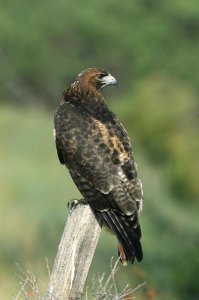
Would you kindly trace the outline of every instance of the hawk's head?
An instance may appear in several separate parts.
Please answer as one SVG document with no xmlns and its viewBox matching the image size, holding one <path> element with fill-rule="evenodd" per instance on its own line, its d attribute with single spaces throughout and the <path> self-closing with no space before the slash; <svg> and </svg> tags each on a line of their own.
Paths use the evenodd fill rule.
<svg viewBox="0 0 199 300">
<path fill-rule="evenodd" d="M 85 70 L 78 75 L 76 81 L 71 85 L 74 86 L 75 86 L 79 84 L 83 84 L 88 86 L 96 88 L 98 90 L 100 90 L 105 87 L 109 85 L 117 85 L 117 80 L 109 73 L 105 70 L 98 68 L 90 68 Z"/>
</svg>

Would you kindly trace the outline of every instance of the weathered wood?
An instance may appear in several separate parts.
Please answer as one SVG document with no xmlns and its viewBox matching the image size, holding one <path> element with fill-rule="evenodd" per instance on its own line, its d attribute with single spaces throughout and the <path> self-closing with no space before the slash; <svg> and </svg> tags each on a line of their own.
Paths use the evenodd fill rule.
<svg viewBox="0 0 199 300">
<path fill-rule="evenodd" d="M 89 269 L 95 250 L 99 237 L 101 229 L 96 219 L 89 206 L 81 204 L 76 207 L 71 213 L 68 218 L 59 246 L 49 283 L 46 295 L 44 300 L 64 300 L 81 299 L 83 292 L 85 283 Z"/>
</svg>

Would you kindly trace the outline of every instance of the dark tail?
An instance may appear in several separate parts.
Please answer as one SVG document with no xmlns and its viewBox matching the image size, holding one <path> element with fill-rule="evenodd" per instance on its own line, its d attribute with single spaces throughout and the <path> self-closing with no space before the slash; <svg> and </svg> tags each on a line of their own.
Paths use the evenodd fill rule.
<svg viewBox="0 0 199 300">
<path fill-rule="evenodd" d="M 104 211 L 106 212 L 101 212 L 97 213 L 98 217 L 100 218 L 104 225 L 108 226 L 114 233 L 116 235 L 118 240 L 120 244 L 119 249 L 121 249 L 121 245 L 126 258 L 126 261 L 131 261 L 129 262 L 133 263 L 135 257 L 139 263 L 143 259 L 143 255 L 142 248 L 140 241 L 141 235 L 141 230 L 140 226 L 135 219 L 136 217 L 133 220 L 132 216 L 128 216 L 120 214 L 115 211 Z M 136 226 L 135 228 L 135 224 L 137 224 Z M 120 254 L 121 256 L 121 251 Z"/>
</svg>

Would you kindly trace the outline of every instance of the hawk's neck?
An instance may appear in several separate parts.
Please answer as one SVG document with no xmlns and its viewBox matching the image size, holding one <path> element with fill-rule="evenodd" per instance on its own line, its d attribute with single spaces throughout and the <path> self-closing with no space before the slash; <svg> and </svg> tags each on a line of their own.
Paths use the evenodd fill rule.
<svg viewBox="0 0 199 300">
<path fill-rule="evenodd" d="M 83 106 L 88 110 L 92 112 L 108 110 L 108 108 L 104 98 L 99 90 L 98 91 L 95 87 L 81 84 L 73 85 L 73 83 L 69 89 L 65 91 L 64 96 L 64 100 L 78 105 L 78 104 Z"/>
</svg>

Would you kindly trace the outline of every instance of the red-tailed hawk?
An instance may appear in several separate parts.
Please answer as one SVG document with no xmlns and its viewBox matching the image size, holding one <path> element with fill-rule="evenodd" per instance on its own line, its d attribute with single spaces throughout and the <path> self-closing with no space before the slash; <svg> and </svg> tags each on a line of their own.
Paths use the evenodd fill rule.
<svg viewBox="0 0 199 300">
<path fill-rule="evenodd" d="M 119 120 L 115 115 L 108 107 L 101 93 L 102 88 L 111 85 L 116 85 L 116 79 L 103 69 L 91 68 L 80 73 L 68 89 L 64 91 L 61 102 L 56 111 L 54 116 L 56 147 L 60 163 L 66 165 L 77 187 L 98 218 L 116 235 L 119 242 L 118 247 L 120 258 L 124 264 L 128 261 L 133 262 L 136 256 L 137 261 L 141 261 L 143 257 L 142 249 L 140 241 L 141 233 L 138 216 L 142 209 L 142 197 L 143 195 L 141 182 L 137 175 L 136 165 L 133 158 L 131 145 L 127 133 Z"/>
</svg>

